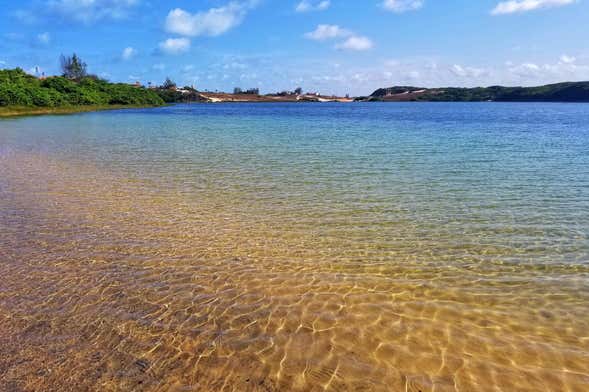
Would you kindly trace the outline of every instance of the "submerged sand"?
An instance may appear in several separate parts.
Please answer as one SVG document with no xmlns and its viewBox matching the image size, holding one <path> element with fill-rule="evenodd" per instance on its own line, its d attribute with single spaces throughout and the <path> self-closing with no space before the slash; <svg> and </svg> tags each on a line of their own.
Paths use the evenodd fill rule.
<svg viewBox="0 0 589 392">
<path fill-rule="evenodd" d="M 495 391 L 586 390 L 589 383 L 589 332 L 587 272 L 561 265 L 535 267 L 492 262 L 474 267 L 471 259 L 444 264 L 428 262 L 427 252 L 437 252 L 424 237 L 421 243 L 406 243 L 406 225 L 398 244 L 385 251 L 370 246 L 370 232 L 364 248 L 352 248 L 346 238 L 311 231 L 299 222 L 277 221 L 227 195 L 193 197 L 177 189 L 166 190 L 137 178 L 125 178 L 85 163 L 57 159 L 41 153 L 10 152 L 0 156 L 1 195 L 0 288 L 0 390 L 53 391 L 187 391 Z M 535 279 L 549 273 L 554 280 Z M 488 256 L 503 250 L 487 248 Z"/>
</svg>

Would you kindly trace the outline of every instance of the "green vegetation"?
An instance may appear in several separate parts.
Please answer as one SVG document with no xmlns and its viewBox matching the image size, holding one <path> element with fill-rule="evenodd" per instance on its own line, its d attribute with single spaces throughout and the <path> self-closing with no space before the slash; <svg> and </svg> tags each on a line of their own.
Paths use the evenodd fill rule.
<svg viewBox="0 0 589 392">
<path fill-rule="evenodd" d="M 367 99 L 375 101 L 456 101 L 467 102 L 486 101 L 509 102 L 589 102 L 589 82 L 567 82 L 536 87 L 511 87 L 493 86 L 485 88 L 441 88 L 429 89 L 405 86 L 399 86 L 377 90 Z"/>
<path fill-rule="evenodd" d="M 62 72 L 63 76 L 69 79 L 79 80 L 87 76 L 87 64 L 84 62 L 74 53 L 72 57 L 61 55 L 60 60 Z"/>
<path fill-rule="evenodd" d="M 184 96 L 182 93 L 174 89 L 169 89 L 157 88 L 155 91 L 158 96 L 166 103 L 176 103 L 183 102 Z"/>
<path fill-rule="evenodd" d="M 25 112 L 36 113 L 48 113 L 82 111 L 91 108 L 97 109 L 102 108 L 128 106 L 154 106 L 163 105 L 164 101 L 156 92 L 142 87 L 119 83 L 111 83 L 92 75 L 88 75 L 86 71 L 86 64 L 75 54 L 70 57 L 61 56 L 62 76 L 49 77 L 40 79 L 26 73 L 20 68 L 9 70 L 0 70 L 0 109 L 0 114 L 13 113 L 21 114 Z"/>
<path fill-rule="evenodd" d="M 174 89 L 178 88 L 177 87 L 176 83 L 172 81 L 168 76 L 161 87 L 161 89 L 169 90 Z"/>
<path fill-rule="evenodd" d="M 168 77 L 164 82 L 162 86 L 156 87 L 154 90 L 159 97 L 166 103 L 197 102 L 202 100 L 202 98 L 199 94 L 197 90 L 190 86 L 186 86 L 180 89 L 177 86 L 175 82 L 174 82 Z"/>
<path fill-rule="evenodd" d="M 20 68 L 12 70 L 0 70 L 0 106 L 43 107 L 56 107 L 94 105 L 163 105 L 163 101 L 155 92 L 142 88 L 120 83 L 114 84 L 92 76 L 88 76 L 75 80 L 64 77 L 51 77 L 41 80 L 27 74 Z"/>
</svg>

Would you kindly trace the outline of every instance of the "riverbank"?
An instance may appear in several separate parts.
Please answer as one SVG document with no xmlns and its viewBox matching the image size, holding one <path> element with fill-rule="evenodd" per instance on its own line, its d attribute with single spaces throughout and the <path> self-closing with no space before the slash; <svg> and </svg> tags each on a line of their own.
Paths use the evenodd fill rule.
<svg viewBox="0 0 589 392">
<path fill-rule="evenodd" d="M 0 118 L 5 118 L 26 116 L 49 115 L 63 115 L 87 112 L 103 111 L 112 110 L 129 109 L 144 108 L 157 107 L 160 105 L 83 105 L 81 106 L 49 107 L 38 107 L 12 106 L 0 107 Z"/>
</svg>

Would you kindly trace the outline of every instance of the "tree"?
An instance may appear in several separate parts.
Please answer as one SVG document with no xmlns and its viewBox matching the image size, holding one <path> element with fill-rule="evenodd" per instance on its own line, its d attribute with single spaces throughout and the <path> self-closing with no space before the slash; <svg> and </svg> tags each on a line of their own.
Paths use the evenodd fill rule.
<svg viewBox="0 0 589 392">
<path fill-rule="evenodd" d="M 169 77 L 167 77 L 162 87 L 164 89 L 175 89 L 176 87 L 176 83 L 172 81 Z"/>
<path fill-rule="evenodd" d="M 74 80 L 79 80 L 87 76 L 87 64 L 84 62 L 74 53 L 71 57 L 67 56 L 61 55 L 60 59 L 62 74 L 66 78 Z"/>
<path fill-rule="evenodd" d="M 302 93 L 302 89 L 301 87 L 297 87 L 294 91 L 295 94 L 297 95 L 301 95 Z"/>
</svg>

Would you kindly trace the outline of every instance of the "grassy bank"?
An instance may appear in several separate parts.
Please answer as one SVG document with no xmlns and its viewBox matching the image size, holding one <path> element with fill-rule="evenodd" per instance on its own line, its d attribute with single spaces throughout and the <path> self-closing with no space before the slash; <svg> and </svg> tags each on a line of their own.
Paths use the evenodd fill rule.
<svg viewBox="0 0 589 392">
<path fill-rule="evenodd" d="M 104 111 L 108 110 L 129 109 L 136 108 L 157 107 L 162 105 L 81 105 L 79 106 L 51 107 L 37 107 L 15 106 L 8 106 L 4 107 L 0 106 L 0 118 L 42 115 L 63 115 L 86 112 Z"/>
</svg>

